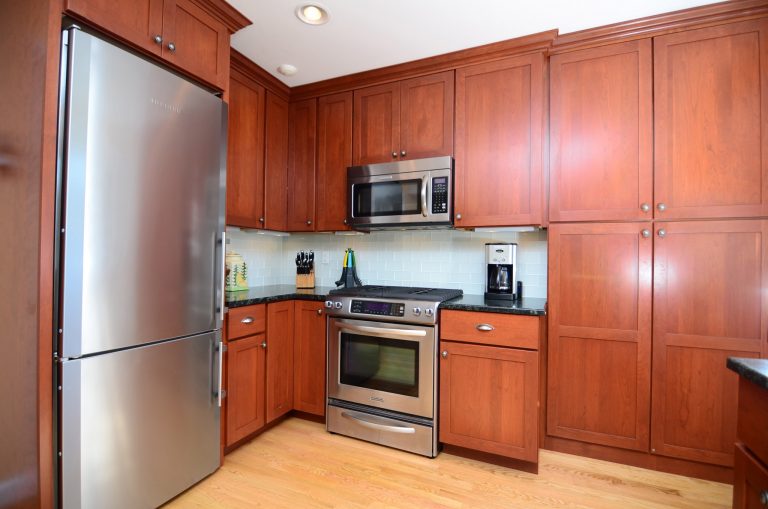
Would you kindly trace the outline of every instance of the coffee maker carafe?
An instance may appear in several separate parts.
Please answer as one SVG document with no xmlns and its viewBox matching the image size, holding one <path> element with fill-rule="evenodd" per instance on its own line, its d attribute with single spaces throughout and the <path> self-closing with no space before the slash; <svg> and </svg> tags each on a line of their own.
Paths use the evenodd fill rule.
<svg viewBox="0 0 768 509">
<path fill-rule="evenodd" d="M 517 297 L 516 293 L 517 271 L 516 256 L 517 244 L 513 243 L 489 243 L 484 245 L 486 246 L 486 256 L 487 272 L 485 298 L 489 299 L 506 300 L 515 300 Z"/>
</svg>

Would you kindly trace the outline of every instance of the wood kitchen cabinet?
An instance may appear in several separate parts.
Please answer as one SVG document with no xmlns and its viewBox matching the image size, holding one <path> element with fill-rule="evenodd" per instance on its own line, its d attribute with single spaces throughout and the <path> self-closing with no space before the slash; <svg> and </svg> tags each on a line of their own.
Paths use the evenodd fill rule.
<svg viewBox="0 0 768 509">
<path fill-rule="evenodd" d="M 538 347 L 539 317 L 446 310 L 441 313 L 439 438 L 443 443 L 534 463 L 538 461 L 539 354 L 537 350 L 491 346 L 501 344 Z M 483 337 L 487 332 L 491 337 L 489 345 Z"/>
<path fill-rule="evenodd" d="M 264 165 L 265 181 L 265 228 L 270 230 L 287 231 L 288 175 L 288 143 L 289 121 L 289 102 L 268 90 L 266 96 L 265 116 L 266 120 L 265 133 Z"/>
<path fill-rule="evenodd" d="M 742 375 L 739 379 L 737 442 L 735 448 L 735 457 L 733 503 L 733 509 L 765 509 L 768 505 L 768 437 L 765 432 L 768 427 L 768 388 Z"/>
<path fill-rule="evenodd" d="M 347 168 L 352 165 L 352 139 L 353 95 L 351 91 L 338 94 L 320 97 L 318 103 L 316 195 L 316 230 L 321 231 L 341 231 L 350 229 L 347 223 Z"/>
<path fill-rule="evenodd" d="M 325 392 L 326 382 L 326 316 L 324 310 L 324 303 L 317 301 L 299 301 L 295 301 L 294 358 L 294 380 L 293 405 L 294 409 L 300 411 L 324 417 L 326 402 Z"/>
<path fill-rule="evenodd" d="M 229 77 L 230 34 L 251 23 L 228 4 L 221 2 L 212 3 L 205 0 L 140 0 L 133 2 L 113 2 L 105 0 L 66 0 L 64 6 L 65 12 L 84 19 L 138 47 L 143 50 L 159 56 L 167 62 L 222 90 L 227 88 Z M 221 18 L 222 9 L 227 18 Z"/>
<path fill-rule="evenodd" d="M 544 56 L 541 52 L 461 68 L 456 71 L 455 205 L 454 209 L 455 227 L 537 225 L 542 223 L 542 145 L 544 122 Z"/>
<path fill-rule="evenodd" d="M 623 448 L 647 451 L 649 446 L 651 333 L 652 225 L 648 223 L 589 223 L 585 224 L 551 224 L 549 231 L 549 293 L 547 434 L 555 436 Z"/>
<path fill-rule="evenodd" d="M 227 354 L 228 363 L 227 372 L 227 447 L 261 428 L 265 425 L 265 349 L 261 346 L 266 340 L 264 333 L 255 335 L 229 342 Z"/>
<path fill-rule="evenodd" d="M 353 164 L 359 165 L 438 156 L 451 155 L 453 147 L 453 123 L 454 71 L 445 72 L 361 89 L 354 91 Z"/>
<path fill-rule="evenodd" d="M 550 140 L 549 221 L 582 221 L 645 220 L 653 217 L 653 119 L 652 47 L 650 39 L 645 39 L 553 55 L 550 60 Z"/>
<path fill-rule="evenodd" d="M 313 231 L 315 227 L 315 189 L 316 163 L 317 103 L 316 98 L 303 101 L 291 103 L 289 109 L 288 160 L 288 179 L 291 189 L 287 196 L 287 230 L 292 231 Z"/>
<path fill-rule="evenodd" d="M 726 24 L 661 36 L 654 39 L 654 68 L 655 168 L 654 195 L 656 203 L 655 216 L 662 219 L 768 216 L 768 127 L 768 67 L 768 19 L 758 19 L 737 23 Z"/>
<path fill-rule="evenodd" d="M 293 409 L 293 376 L 294 310 L 294 300 L 267 304 L 266 369 L 266 423 L 271 422 Z"/>
</svg>

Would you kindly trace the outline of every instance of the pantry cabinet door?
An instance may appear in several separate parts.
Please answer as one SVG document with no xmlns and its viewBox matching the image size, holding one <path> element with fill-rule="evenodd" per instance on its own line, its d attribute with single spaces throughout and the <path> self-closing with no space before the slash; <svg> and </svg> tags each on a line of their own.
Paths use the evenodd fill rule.
<svg viewBox="0 0 768 509">
<path fill-rule="evenodd" d="M 547 434 L 554 436 L 609 446 L 646 451 L 649 446 L 651 333 L 652 224 L 648 223 L 588 223 L 584 224 L 551 224 L 549 235 L 549 333 Z"/>
<path fill-rule="evenodd" d="M 768 73 L 768 19 L 760 19 L 676 33 L 654 39 L 655 183 L 656 217 L 663 219 L 768 216 Z"/>
<path fill-rule="evenodd" d="M 764 291 L 768 286 L 768 257 L 766 251 L 768 235 L 768 221 L 752 220 L 656 223 L 654 263 L 653 386 L 651 448 L 657 454 L 732 467 L 736 427 L 738 375 L 724 367 L 728 357 L 758 357 L 765 355 L 768 329 L 768 299 Z"/>
</svg>

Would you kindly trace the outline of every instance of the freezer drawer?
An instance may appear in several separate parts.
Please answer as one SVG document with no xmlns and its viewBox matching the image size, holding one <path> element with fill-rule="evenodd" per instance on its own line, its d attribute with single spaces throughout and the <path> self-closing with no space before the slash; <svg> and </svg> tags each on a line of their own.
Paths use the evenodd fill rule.
<svg viewBox="0 0 768 509">
<path fill-rule="evenodd" d="M 81 359 L 64 361 L 61 365 L 62 394 L 61 417 L 62 455 L 61 459 L 62 499 L 64 508 L 145 508 L 156 507 L 216 470 L 219 464 L 219 427 L 220 411 L 217 401 L 219 366 L 216 350 L 221 333 L 215 332 Z"/>
</svg>

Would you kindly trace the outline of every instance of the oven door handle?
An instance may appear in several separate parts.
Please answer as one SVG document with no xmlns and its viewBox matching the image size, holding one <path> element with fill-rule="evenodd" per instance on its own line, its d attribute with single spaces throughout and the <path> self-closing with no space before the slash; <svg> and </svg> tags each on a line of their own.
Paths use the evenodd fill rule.
<svg viewBox="0 0 768 509">
<path fill-rule="evenodd" d="M 396 336 L 407 337 L 425 337 L 428 333 L 424 330 L 417 330 L 395 329 L 376 327 L 347 324 L 339 324 L 338 327 L 342 330 L 355 333 L 362 333 L 375 336 L 386 337 Z"/>
<path fill-rule="evenodd" d="M 428 217 L 427 192 L 428 177 L 426 175 L 422 177 L 421 196 L 421 204 L 422 214 L 424 217 Z"/>
<path fill-rule="evenodd" d="M 416 429 L 412 427 L 382 424 L 369 420 L 372 416 L 365 416 L 362 414 L 355 412 L 348 412 L 344 411 L 341 413 L 342 417 L 355 421 L 358 424 L 364 427 L 380 431 L 399 433 L 404 434 L 415 434 Z"/>
</svg>

